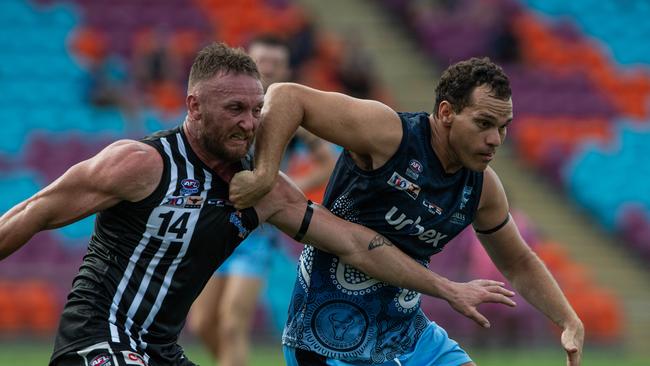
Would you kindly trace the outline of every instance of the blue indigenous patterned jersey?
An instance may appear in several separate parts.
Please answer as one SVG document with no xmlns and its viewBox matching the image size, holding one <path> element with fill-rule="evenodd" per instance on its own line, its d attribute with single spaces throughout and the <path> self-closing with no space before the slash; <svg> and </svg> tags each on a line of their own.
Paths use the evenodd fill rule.
<svg viewBox="0 0 650 366">
<path fill-rule="evenodd" d="M 431 128 L 427 113 L 399 113 L 402 123 L 403 137 L 397 152 L 384 166 L 372 171 L 365 171 L 357 167 L 347 150 L 341 155 L 328 186 L 324 203 L 334 214 L 349 221 L 364 225 L 384 235 L 402 250 L 424 265 L 428 264 L 430 256 L 441 251 L 446 244 L 473 221 L 482 189 L 483 173 L 462 169 L 452 174 L 445 173 L 431 146 Z M 391 286 L 374 279 L 340 261 L 337 257 L 307 245 L 300 256 L 296 283 L 282 342 L 287 346 L 309 350 L 330 358 L 373 363 L 381 363 L 410 351 L 429 321 L 420 309 L 420 293 Z"/>
</svg>

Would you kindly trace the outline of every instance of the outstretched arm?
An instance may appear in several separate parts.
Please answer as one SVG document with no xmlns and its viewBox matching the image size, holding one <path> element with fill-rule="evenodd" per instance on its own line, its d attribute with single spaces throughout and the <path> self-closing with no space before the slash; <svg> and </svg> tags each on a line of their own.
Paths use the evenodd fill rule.
<svg viewBox="0 0 650 366">
<path fill-rule="evenodd" d="M 302 241 L 325 251 L 337 255 L 341 261 L 349 264 L 372 277 L 398 287 L 406 288 L 446 300 L 458 311 L 485 327 L 489 326 L 487 319 L 477 311 L 476 306 L 485 302 L 494 302 L 514 306 L 514 302 L 510 298 L 515 294 L 502 287 L 503 283 L 487 280 L 478 280 L 467 283 L 454 282 L 434 273 L 401 251 L 383 236 L 365 227 L 344 220 L 334 215 L 321 206 L 315 206 L 310 224 Z M 307 205 L 307 201 L 302 194 L 282 173 L 272 191 L 254 207 L 261 221 L 265 220 L 276 226 L 286 233 L 293 236 L 300 228 Z"/>
<path fill-rule="evenodd" d="M 139 142 L 122 140 L 112 144 L 97 155 L 72 167 L 55 181 L 31 197 L 12 208 L 0 218 L 0 259 L 4 259 L 27 242 L 39 231 L 57 228 L 67 225 L 113 205 L 122 200 L 136 201 L 144 198 L 153 191 L 161 177 L 163 166 L 162 160 L 157 152 L 152 148 Z"/>
<path fill-rule="evenodd" d="M 342 146 L 374 169 L 384 164 L 395 152 L 399 146 L 402 136 L 401 123 L 397 114 L 387 106 L 377 101 L 356 99 L 340 93 L 325 92 L 297 84 L 289 83 L 275 83 L 267 91 L 259 129 L 256 136 L 255 171 L 239 173 L 230 183 L 230 199 L 238 209 L 251 206 L 272 188 L 279 169 L 281 158 L 287 144 L 299 126 L 326 140 Z"/>
<path fill-rule="evenodd" d="M 583 324 L 569 303 L 555 280 L 543 263 L 524 241 L 519 232 L 515 223 L 511 219 L 502 228 L 490 234 L 477 234 L 480 240 L 491 258 L 497 267 L 512 284 L 515 289 L 530 303 L 538 309 L 562 329 L 561 343 L 567 353 L 567 365 L 576 366 L 580 364 L 584 335 Z M 508 215 L 508 204 L 504 190 L 496 174 L 492 169 L 486 170 L 482 196 L 477 218 L 474 225 L 477 230 L 488 230 L 502 223 Z"/>
</svg>

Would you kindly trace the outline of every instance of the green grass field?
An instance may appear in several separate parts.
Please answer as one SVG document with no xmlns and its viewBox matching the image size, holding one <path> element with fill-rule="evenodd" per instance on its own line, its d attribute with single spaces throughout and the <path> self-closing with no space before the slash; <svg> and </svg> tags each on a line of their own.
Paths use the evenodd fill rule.
<svg viewBox="0 0 650 366">
<path fill-rule="evenodd" d="M 564 365 L 564 355 L 557 349 L 545 350 L 470 350 L 471 355 L 479 366 L 502 366 L 506 365 L 529 366 L 545 366 Z M 0 342 L 0 366 L 46 366 L 52 345 L 47 343 Z M 650 366 L 650 359 L 638 357 L 628 357 L 612 352 L 608 352 L 601 350 L 587 350 L 583 363 L 584 366 L 616 366 L 620 365 L 633 366 Z M 280 349 L 266 345 L 255 347 L 250 366 L 273 366 L 284 365 Z M 185 352 L 192 360 L 200 365 L 207 366 L 213 365 L 205 351 L 199 345 L 188 345 Z"/>
</svg>

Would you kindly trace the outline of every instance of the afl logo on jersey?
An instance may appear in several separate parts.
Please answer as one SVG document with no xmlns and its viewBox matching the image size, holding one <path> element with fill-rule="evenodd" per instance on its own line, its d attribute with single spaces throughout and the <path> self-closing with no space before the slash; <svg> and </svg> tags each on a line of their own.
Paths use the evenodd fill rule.
<svg viewBox="0 0 650 366">
<path fill-rule="evenodd" d="M 97 356 L 91 360 L 90 365 L 91 366 L 110 366 L 114 365 L 109 355 L 105 354 L 104 354 Z"/>
<path fill-rule="evenodd" d="M 194 179 L 183 179 L 181 182 L 181 194 L 185 196 L 194 194 L 199 192 L 200 182 Z"/>
<path fill-rule="evenodd" d="M 409 163 L 409 166 L 406 171 L 406 175 L 413 179 L 418 180 L 419 176 L 423 171 L 423 167 L 421 163 L 417 160 L 413 159 L 411 159 Z"/>
</svg>

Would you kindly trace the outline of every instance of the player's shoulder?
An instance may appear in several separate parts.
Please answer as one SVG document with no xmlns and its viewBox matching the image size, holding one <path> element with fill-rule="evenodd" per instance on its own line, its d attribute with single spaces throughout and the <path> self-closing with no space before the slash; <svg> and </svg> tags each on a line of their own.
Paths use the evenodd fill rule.
<svg viewBox="0 0 650 366">
<path fill-rule="evenodd" d="M 483 176 L 482 192 L 480 200 L 479 207 L 498 205 L 499 203 L 507 201 L 504 188 L 499 177 L 497 173 L 493 168 L 488 166 L 485 170 Z"/>
<path fill-rule="evenodd" d="M 98 176 L 108 180 L 109 183 L 123 182 L 125 184 L 133 183 L 140 186 L 154 184 L 159 181 L 164 168 L 164 164 L 161 156 L 154 147 L 138 141 L 125 139 L 116 141 L 105 148 L 96 158 L 96 164 L 98 168 Z"/>
<path fill-rule="evenodd" d="M 162 162 L 161 156 L 154 147 L 145 143 L 139 141 L 127 139 L 121 139 L 123 140 L 118 140 L 107 146 L 102 152 L 106 158 L 122 162 L 126 164 L 133 163 L 136 165 L 141 165 L 149 163 L 154 163 L 158 161 Z"/>
<path fill-rule="evenodd" d="M 499 181 L 499 179 L 498 175 L 494 169 L 492 167 L 488 166 L 484 171 L 483 173 L 484 177 L 484 180 L 488 180 L 492 182 L 491 183 L 498 181 Z"/>
</svg>

